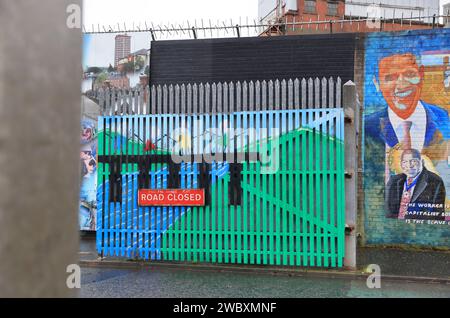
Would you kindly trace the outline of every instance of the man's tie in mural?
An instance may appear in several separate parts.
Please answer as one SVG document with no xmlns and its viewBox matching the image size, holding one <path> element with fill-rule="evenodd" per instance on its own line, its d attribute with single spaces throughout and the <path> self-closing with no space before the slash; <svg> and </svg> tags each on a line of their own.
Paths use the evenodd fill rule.
<svg viewBox="0 0 450 318">
<path fill-rule="evenodd" d="M 413 123 L 410 121 L 404 121 L 402 122 L 403 128 L 403 132 L 404 134 L 402 142 L 402 148 L 403 150 L 407 150 L 412 148 L 411 137 L 411 128 Z"/>
</svg>

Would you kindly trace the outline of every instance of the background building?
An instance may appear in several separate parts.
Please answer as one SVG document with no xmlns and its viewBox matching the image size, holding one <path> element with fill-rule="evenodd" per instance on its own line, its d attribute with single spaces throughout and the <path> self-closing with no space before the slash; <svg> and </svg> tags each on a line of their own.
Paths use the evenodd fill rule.
<svg viewBox="0 0 450 318">
<path fill-rule="evenodd" d="M 420 17 L 430 17 L 434 15 L 439 15 L 440 1 L 438 0 L 347 0 L 345 3 L 345 16 L 351 16 L 358 17 L 360 16 L 365 17 L 369 14 L 374 14 L 385 19 L 390 19 L 394 18 L 398 19 L 405 18 L 412 18 L 416 21 L 423 21 L 427 23 L 432 22 L 432 18 L 421 19 Z"/>
<path fill-rule="evenodd" d="M 450 15 L 450 3 L 443 6 L 443 14 L 446 15 Z M 448 18 L 444 18 L 444 21 L 445 27 L 449 28 L 450 26 L 450 18 L 446 17 Z"/>
<path fill-rule="evenodd" d="M 334 23 L 333 32 L 371 32 L 383 30 L 390 31 L 413 29 L 427 29 L 433 27 L 433 15 L 439 15 L 439 0 L 315 0 L 259 0 L 259 23 L 266 24 L 280 22 L 292 23 L 297 22 L 312 23 L 295 27 L 275 28 L 267 27 L 262 30 L 263 34 L 269 34 L 323 33 L 330 32 L 330 23 L 313 23 L 319 21 L 337 21 L 347 20 L 348 22 Z M 367 23 L 367 17 L 375 17 L 382 20 Z M 439 21 L 435 20 L 436 26 Z M 363 21 L 357 20 L 366 19 Z"/>
<path fill-rule="evenodd" d="M 115 65 L 113 66 L 117 67 L 119 62 L 122 58 L 126 57 L 130 54 L 131 50 L 131 36 L 125 35 L 117 35 L 115 38 Z"/>
</svg>

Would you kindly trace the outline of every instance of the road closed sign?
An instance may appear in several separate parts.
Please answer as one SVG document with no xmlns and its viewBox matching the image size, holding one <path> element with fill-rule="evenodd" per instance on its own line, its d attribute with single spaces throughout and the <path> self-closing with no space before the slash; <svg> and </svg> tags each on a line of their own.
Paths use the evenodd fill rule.
<svg viewBox="0 0 450 318">
<path fill-rule="evenodd" d="M 182 206 L 186 207 L 195 206 L 205 206 L 205 193 L 204 189 L 194 189 L 172 190 L 139 190 L 138 195 L 139 206 Z"/>
</svg>

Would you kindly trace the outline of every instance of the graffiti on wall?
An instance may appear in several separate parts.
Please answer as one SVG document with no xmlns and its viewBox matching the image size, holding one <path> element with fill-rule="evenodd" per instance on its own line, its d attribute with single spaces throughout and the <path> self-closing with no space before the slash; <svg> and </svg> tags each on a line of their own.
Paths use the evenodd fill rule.
<svg viewBox="0 0 450 318">
<path fill-rule="evenodd" d="M 448 142 L 450 138 L 449 119 L 448 111 L 450 107 L 450 41 L 440 34 L 419 34 L 406 33 L 398 34 L 370 36 L 367 41 L 366 50 L 365 95 L 365 180 L 366 230 L 370 241 L 370 232 L 381 226 L 387 231 L 385 239 L 380 240 L 402 243 L 409 240 L 427 244 L 427 238 L 420 237 L 416 231 L 425 230 L 426 226 L 449 225 L 450 199 L 450 186 Z M 400 229 L 400 233 L 388 233 Z"/>
<path fill-rule="evenodd" d="M 81 183 L 80 196 L 79 217 L 80 229 L 84 231 L 95 231 L 96 227 L 97 199 L 96 200 L 97 184 L 97 151 L 96 122 L 92 120 L 83 120 L 81 126 L 81 140 L 80 159 Z"/>
</svg>

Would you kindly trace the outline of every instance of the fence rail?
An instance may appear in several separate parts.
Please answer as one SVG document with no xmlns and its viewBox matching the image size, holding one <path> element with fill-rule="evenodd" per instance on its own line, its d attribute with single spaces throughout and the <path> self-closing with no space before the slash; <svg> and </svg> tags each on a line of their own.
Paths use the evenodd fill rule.
<svg viewBox="0 0 450 318">
<path fill-rule="evenodd" d="M 170 85 L 157 85 L 150 88 L 141 86 L 131 89 L 109 88 L 97 90 L 94 97 L 98 100 L 101 110 L 101 114 L 105 116 L 121 115 L 172 114 L 203 114 L 230 113 L 242 111 L 282 110 L 332 108 L 342 108 L 342 81 L 340 77 L 336 78 L 312 78 L 234 82 L 224 83 L 194 83 Z"/>
</svg>

